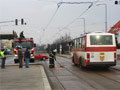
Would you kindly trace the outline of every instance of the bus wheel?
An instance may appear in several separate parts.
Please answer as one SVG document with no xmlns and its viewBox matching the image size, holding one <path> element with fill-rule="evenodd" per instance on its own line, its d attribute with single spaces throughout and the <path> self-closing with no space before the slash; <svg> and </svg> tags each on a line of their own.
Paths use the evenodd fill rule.
<svg viewBox="0 0 120 90">
<path fill-rule="evenodd" d="M 78 66 L 77 65 L 74 60 L 74 56 L 73 58 L 73 62 L 74 66 Z"/>
<path fill-rule="evenodd" d="M 82 64 L 82 58 L 80 56 L 80 61 L 79 65 L 82 70 L 84 67 Z"/>
</svg>

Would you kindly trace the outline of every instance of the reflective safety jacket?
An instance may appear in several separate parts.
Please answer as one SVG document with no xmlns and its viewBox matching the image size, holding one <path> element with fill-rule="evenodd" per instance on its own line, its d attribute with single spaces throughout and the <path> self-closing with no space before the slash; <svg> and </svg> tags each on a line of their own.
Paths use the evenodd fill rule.
<svg viewBox="0 0 120 90">
<path fill-rule="evenodd" d="M 6 58 L 5 57 L 4 51 L 1 51 L 0 53 L 2 58 Z"/>
<path fill-rule="evenodd" d="M 54 54 L 51 52 L 50 51 L 49 58 L 55 59 L 55 54 Z"/>
</svg>

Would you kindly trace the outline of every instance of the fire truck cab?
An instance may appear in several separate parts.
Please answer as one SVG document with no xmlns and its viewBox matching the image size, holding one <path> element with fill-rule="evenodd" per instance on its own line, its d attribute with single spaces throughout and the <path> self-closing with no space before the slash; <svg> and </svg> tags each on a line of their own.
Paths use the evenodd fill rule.
<svg viewBox="0 0 120 90">
<path fill-rule="evenodd" d="M 36 46 L 33 41 L 33 38 L 22 38 L 24 39 L 19 40 L 21 39 L 14 39 L 13 41 L 14 55 L 14 63 L 18 63 L 19 62 L 18 57 L 18 47 L 22 47 L 22 50 L 23 56 L 26 49 L 27 48 L 29 48 L 30 52 L 30 62 L 34 62 L 34 47 Z"/>
</svg>

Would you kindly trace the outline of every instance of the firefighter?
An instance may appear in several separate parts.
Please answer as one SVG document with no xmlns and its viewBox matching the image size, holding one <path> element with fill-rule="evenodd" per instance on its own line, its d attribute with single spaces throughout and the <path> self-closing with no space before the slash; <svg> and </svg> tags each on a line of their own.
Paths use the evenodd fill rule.
<svg viewBox="0 0 120 90">
<path fill-rule="evenodd" d="M 20 46 L 18 49 L 18 54 L 19 64 L 19 68 L 22 68 L 23 67 L 22 60 L 23 56 L 22 52 L 22 48 Z"/>
<path fill-rule="evenodd" d="M 49 58 L 49 68 L 54 68 L 55 66 L 54 60 L 56 60 L 56 54 L 57 50 L 56 49 L 54 50 L 51 52 L 50 51 Z"/>
<path fill-rule="evenodd" d="M 23 35 L 24 31 L 21 31 L 20 33 L 20 37 L 21 39 L 25 38 L 24 33 Z"/>
<path fill-rule="evenodd" d="M 2 69 L 5 68 L 5 63 L 6 59 L 5 52 L 6 54 L 6 49 L 2 49 L 1 53 L 0 51 L 2 61 L 1 66 Z"/>
</svg>

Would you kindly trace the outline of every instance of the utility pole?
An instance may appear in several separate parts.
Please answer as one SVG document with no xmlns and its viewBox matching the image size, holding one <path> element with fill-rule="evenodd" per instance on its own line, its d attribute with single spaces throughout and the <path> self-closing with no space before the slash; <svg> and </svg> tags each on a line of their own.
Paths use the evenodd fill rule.
<svg viewBox="0 0 120 90">
<path fill-rule="evenodd" d="M 79 19 L 83 19 L 84 25 L 84 35 L 85 33 L 85 18 L 81 18 Z"/>
<path fill-rule="evenodd" d="M 99 4 L 95 6 L 104 5 L 105 7 L 105 32 L 107 32 L 107 4 Z"/>
</svg>

